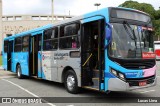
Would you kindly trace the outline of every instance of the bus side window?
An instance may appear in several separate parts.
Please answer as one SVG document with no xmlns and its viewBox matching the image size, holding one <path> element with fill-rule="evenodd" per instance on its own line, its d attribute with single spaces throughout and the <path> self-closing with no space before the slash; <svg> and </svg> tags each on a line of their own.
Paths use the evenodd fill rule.
<svg viewBox="0 0 160 106">
<path fill-rule="evenodd" d="M 59 33 L 64 35 L 60 35 L 60 49 L 74 49 L 79 48 L 79 34 L 78 33 L 80 28 L 80 24 L 78 23 L 72 23 L 74 24 L 70 24 L 65 26 L 61 26 L 60 30 L 61 32 Z"/>
<path fill-rule="evenodd" d="M 22 46 L 22 39 L 23 38 L 19 37 L 15 39 L 14 50 L 14 52 L 21 52 Z"/>
<path fill-rule="evenodd" d="M 52 50 L 54 50 L 58 48 L 58 29 L 56 26 L 55 28 L 49 29 L 44 32 L 44 42 L 43 40 L 44 44 L 43 42 L 44 46 L 43 44 L 43 50 L 47 51 Z"/>
<path fill-rule="evenodd" d="M 22 47 L 22 51 L 25 52 L 29 50 L 29 36 L 25 36 L 21 39 L 23 39 L 22 43 L 23 41 Z"/>
</svg>

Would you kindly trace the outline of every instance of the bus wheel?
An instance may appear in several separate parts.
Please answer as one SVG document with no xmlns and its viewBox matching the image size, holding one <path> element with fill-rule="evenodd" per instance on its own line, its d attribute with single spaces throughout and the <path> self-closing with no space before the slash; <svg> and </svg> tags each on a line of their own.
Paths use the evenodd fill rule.
<svg viewBox="0 0 160 106">
<path fill-rule="evenodd" d="M 16 69 L 17 75 L 18 78 L 20 79 L 24 78 L 23 77 L 21 73 L 21 68 L 19 64 Z"/>
<path fill-rule="evenodd" d="M 70 70 L 66 72 L 65 77 L 65 87 L 69 93 L 73 93 L 74 94 L 78 93 L 78 84 L 76 75 L 74 71 L 72 70 Z"/>
</svg>

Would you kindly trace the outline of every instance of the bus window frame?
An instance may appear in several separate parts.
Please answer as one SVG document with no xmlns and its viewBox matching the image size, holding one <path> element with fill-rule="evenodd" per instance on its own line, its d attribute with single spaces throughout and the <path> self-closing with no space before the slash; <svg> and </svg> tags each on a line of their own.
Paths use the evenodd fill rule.
<svg viewBox="0 0 160 106">
<path fill-rule="evenodd" d="M 59 50 L 78 50 L 80 47 L 81 46 L 81 41 L 80 42 L 81 24 L 80 21 L 74 21 L 74 22 L 67 23 L 63 25 L 60 25 L 60 27 L 59 27 L 59 46 L 58 47 L 59 47 Z M 71 48 L 62 48 L 60 47 L 60 41 L 61 39 L 70 38 L 72 39 L 72 37 L 77 37 L 78 40 L 77 47 L 76 48 L 71 47 Z M 79 27 L 77 31 L 77 34 L 74 34 L 74 35 L 68 35 L 67 36 L 65 35 L 65 28 L 66 26 L 69 26 L 73 24 L 74 25 L 74 24 L 78 24 L 78 26 Z M 63 36 L 60 35 L 62 34 Z M 63 28 L 63 31 L 62 28 Z M 63 34 L 62 33 L 63 33 Z"/>
<path fill-rule="evenodd" d="M 46 51 L 54 51 L 58 50 L 59 39 L 58 38 L 59 33 L 57 32 L 59 31 L 57 26 L 55 26 L 55 27 L 44 30 L 43 35 L 43 41 L 42 39 L 43 45 L 43 49 L 41 50 Z M 51 49 L 46 49 L 45 46 L 45 42 L 49 41 L 55 41 L 53 40 L 57 40 L 57 46 L 54 50 L 53 48 Z M 47 32 L 45 31 L 49 31 L 50 29 L 52 32 L 51 36 L 50 34 L 50 39 L 45 39 L 45 36 L 48 36 L 44 34 Z M 53 33 L 53 29 L 55 31 L 54 34 L 57 34 L 56 38 L 54 38 L 56 37 L 52 38 Z M 56 32 L 56 30 L 57 30 L 57 31 Z M 51 44 L 52 44 L 53 43 L 51 43 Z M 49 43 L 50 43 L 50 42 L 49 42 Z"/>
<path fill-rule="evenodd" d="M 30 41 L 30 35 L 24 35 L 26 36 L 22 36 L 22 41 L 21 45 L 22 43 L 21 52 L 29 52 L 29 47 L 30 43 L 29 45 Z M 27 44 L 28 48 L 28 49 L 24 51 L 24 38 L 27 37 L 28 37 L 28 42 L 27 40 L 28 44 L 28 46 Z"/>
<path fill-rule="evenodd" d="M 16 37 L 14 40 L 14 52 L 22 52 L 22 37 L 24 36 L 20 36 L 20 37 Z M 21 39 L 21 42 L 17 44 L 16 43 L 16 39 L 20 39 L 19 38 Z M 20 51 L 15 50 L 16 46 L 20 46 Z"/>
</svg>

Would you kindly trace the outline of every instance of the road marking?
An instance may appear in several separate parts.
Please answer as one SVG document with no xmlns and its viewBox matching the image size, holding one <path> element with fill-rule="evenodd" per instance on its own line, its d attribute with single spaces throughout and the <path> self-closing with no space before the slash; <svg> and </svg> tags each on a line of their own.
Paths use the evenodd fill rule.
<svg viewBox="0 0 160 106">
<path fill-rule="evenodd" d="M 147 91 L 143 91 L 139 93 L 143 93 L 154 92 L 156 90 L 149 90 Z"/>
<path fill-rule="evenodd" d="M 9 78 L 15 78 L 15 76 L 3 76 L 1 77 L 0 75 L 0 79 L 3 79 L 6 78 L 4 79 Z"/>
<path fill-rule="evenodd" d="M 21 86 L 10 81 L 6 79 L 1 79 L 12 84 L 25 91 L 33 96 L 41 99 L 41 98 L 35 94 L 26 89 Z M 53 106 L 57 106 L 51 103 L 48 103 L 46 100 L 42 99 L 42 100 L 48 104 L 48 105 Z"/>
</svg>

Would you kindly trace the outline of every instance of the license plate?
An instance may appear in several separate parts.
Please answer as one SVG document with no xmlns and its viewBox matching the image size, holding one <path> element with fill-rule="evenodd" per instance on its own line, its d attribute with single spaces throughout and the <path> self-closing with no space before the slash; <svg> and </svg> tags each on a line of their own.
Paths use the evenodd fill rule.
<svg viewBox="0 0 160 106">
<path fill-rule="evenodd" d="M 143 86 L 147 85 L 147 82 L 145 81 L 141 81 L 143 82 L 139 82 L 139 86 Z"/>
</svg>

